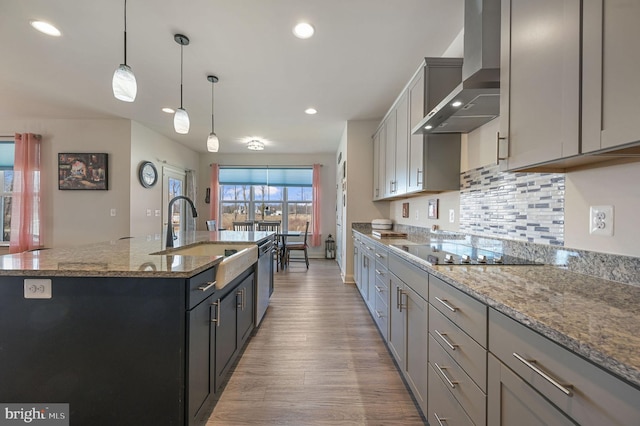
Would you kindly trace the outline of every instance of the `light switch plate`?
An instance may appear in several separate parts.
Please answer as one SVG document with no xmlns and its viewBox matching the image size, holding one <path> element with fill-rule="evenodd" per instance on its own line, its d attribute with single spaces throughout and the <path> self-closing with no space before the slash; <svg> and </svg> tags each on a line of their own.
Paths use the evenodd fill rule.
<svg viewBox="0 0 640 426">
<path fill-rule="evenodd" d="M 455 221 L 455 211 L 454 209 L 450 209 L 449 212 L 449 221 L 450 223 L 454 223 Z"/>
<path fill-rule="evenodd" d="M 590 211 L 589 230 L 591 235 L 609 236 L 613 236 L 614 222 L 614 206 L 591 206 Z"/>
</svg>

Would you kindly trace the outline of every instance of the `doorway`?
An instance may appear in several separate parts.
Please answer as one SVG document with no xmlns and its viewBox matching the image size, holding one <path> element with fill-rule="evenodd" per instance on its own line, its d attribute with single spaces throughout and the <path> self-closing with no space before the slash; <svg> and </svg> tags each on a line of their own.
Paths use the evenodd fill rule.
<svg viewBox="0 0 640 426">
<path fill-rule="evenodd" d="M 184 203 L 181 201 L 176 202 L 173 207 L 172 217 L 169 217 L 168 206 L 170 200 L 179 195 L 185 195 L 185 177 L 186 173 L 182 170 L 164 166 L 163 169 L 163 226 L 166 227 L 170 223 L 173 229 L 175 236 L 179 235 L 181 231 L 185 231 L 185 212 Z"/>
</svg>

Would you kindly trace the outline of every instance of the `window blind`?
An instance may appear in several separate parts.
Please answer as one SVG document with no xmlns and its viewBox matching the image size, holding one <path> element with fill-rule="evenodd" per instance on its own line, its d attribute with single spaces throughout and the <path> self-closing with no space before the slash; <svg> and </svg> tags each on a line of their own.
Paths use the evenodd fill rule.
<svg viewBox="0 0 640 426">
<path fill-rule="evenodd" d="M 226 167 L 220 166 L 219 173 L 219 183 L 222 185 L 258 185 L 281 186 L 312 186 L 313 178 L 313 168 L 258 168 Z"/>
<path fill-rule="evenodd" d="M 0 170 L 12 170 L 14 165 L 15 151 L 15 145 L 13 141 L 9 142 L 10 141 L 0 141 Z"/>
</svg>

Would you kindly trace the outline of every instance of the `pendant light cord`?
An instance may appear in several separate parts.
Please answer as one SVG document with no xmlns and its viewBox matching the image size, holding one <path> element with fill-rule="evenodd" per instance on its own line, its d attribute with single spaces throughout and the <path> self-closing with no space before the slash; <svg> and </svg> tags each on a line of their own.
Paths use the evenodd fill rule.
<svg viewBox="0 0 640 426">
<path fill-rule="evenodd" d="M 211 85 L 212 83 L 212 115 L 211 113 L 212 119 L 212 133 L 214 133 L 214 84 L 216 83 L 212 82 Z"/>
<path fill-rule="evenodd" d="M 127 28 L 127 22 L 126 15 L 127 9 L 126 5 L 127 1 L 125 0 L 124 1 L 124 65 L 127 65 L 127 31 L 126 26 Z"/>
<path fill-rule="evenodd" d="M 181 44 L 181 71 L 180 69 L 181 75 L 180 95 L 181 100 L 180 107 L 180 109 L 183 109 L 183 44 Z"/>
</svg>

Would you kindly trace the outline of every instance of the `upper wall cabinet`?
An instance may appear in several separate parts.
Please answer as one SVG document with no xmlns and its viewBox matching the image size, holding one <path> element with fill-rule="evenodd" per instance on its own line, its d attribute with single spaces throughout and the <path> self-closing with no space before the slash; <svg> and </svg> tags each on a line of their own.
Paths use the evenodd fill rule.
<svg viewBox="0 0 640 426">
<path fill-rule="evenodd" d="M 374 183 L 373 194 L 375 200 L 406 197 L 416 193 L 427 191 L 435 192 L 459 189 L 460 157 L 460 134 L 447 134 L 411 135 L 411 130 L 422 120 L 426 111 L 430 111 L 461 82 L 462 58 L 426 58 L 385 116 L 374 137 Z"/>
<path fill-rule="evenodd" d="M 640 40 L 640 2 L 636 0 L 584 0 L 583 25 L 584 30 L 583 75 L 583 91 L 582 150 L 586 153 L 617 148 L 629 148 L 629 144 L 637 144 L 640 139 L 640 84 L 638 84 L 638 71 L 640 67 L 640 50 L 637 45 Z"/>
<path fill-rule="evenodd" d="M 506 158 L 502 168 L 516 170 L 560 159 L 579 155 L 580 77 L 580 0 L 502 0 L 501 31 L 501 94 L 500 117 L 501 157 Z"/>
<path fill-rule="evenodd" d="M 640 50 L 636 47 L 640 36 L 640 2 L 629 0 L 547 0 L 533 2 L 526 0 L 502 0 L 501 59 L 501 95 L 499 147 L 498 154 L 502 169 L 534 171 L 554 170 L 561 171 L 577 166 L 609 160 L 613 157 L 640 154 L 640 104 L 636 101 L 640 96 L 640 87 L 637 83 L 637 71 L 640 66 Z"/>
</svg>

